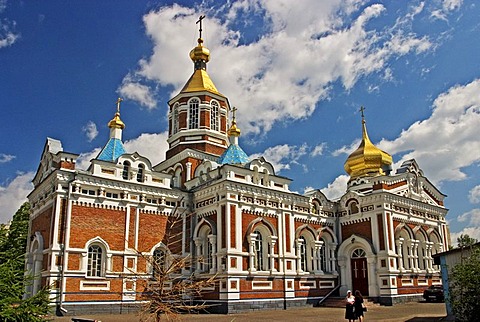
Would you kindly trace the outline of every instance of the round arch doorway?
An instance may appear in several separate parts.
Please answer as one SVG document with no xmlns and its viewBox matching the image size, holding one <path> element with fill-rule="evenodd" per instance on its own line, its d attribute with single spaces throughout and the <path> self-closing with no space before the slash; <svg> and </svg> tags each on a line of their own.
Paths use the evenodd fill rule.
<svg viewBox="0 0 480 322">
<path fill-rule="evenodd" d="M 351 259 L 351 269 L 352 287 L 353 291 L 359 290 L 364 296 L 369 296 L 368 271 L 368 267 L 367 262 L 366 253 L 362 248 L 357 248 L 352 252 Z"/>
</svg>

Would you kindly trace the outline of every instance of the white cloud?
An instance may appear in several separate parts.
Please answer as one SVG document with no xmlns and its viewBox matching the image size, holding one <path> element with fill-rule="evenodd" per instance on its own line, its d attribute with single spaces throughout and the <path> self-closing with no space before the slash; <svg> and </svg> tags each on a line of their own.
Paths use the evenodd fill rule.
<svg viewBox="0 0 480 322">
<path fill-rule="evenodd" d="M 140 136 L 134 139 L 126 141 L 124 144 L 126 151 L 130 153 L 137 152 L 141 155 L 147 157 L 152 163 L 153 166 L 165 160 L 165 153 L 168 149 L 168 142 L 167 144 L 168 132 L 163 132 L 161 133 L 156 133 L 152 134 L 146 133 L 141 134 Z"/>
<path fill-rule="evenodd" d="M 85 170 L 89 167 L 90 163 L 90 159 L 91 160 L 97 157 L 101 150 L 101 148 L 96 148 L 94 150 L 80 154 L 76 161 L 76 168 L 79 169 Z"/>
<path fill-rule="evenodd" d="M 17 157 L 13 155 L 9 155 L 1 153 L 0 156 L 0 163 L 5 163 L 9 162 Z"/>
<path fill-rule="evenodd" d="M 432 10 L 431 14 L 431 18 L 441 20 L 448 22 L 448 15 L 453 11 L 455 11 L 459 9 L 463 4 L 463 0 L 443 0 L 441 4 L 441 8 L 436 9 Z"/>
<path fill-rule="evenodd" d="M 411 53 L 416 54 L 429 50 L 432 46 L 430 40 L 423 36 L 418 36 L 409 30 L 408 24 L 402 21 L 411 20 L 422 8 L 411 8 L 410 16 L 399 19 L 389 28 L 378 30 L 369 28 L 369 23 L 385 13 L 385 7 L 380 4 L 367 5 L 363 0 L 342 1 L 338 0 L 323 1 L 309 0 L 298 2 L 286 1 L 244 0 L 226 4 L 217 8 L 200 8 L 199 12 L 209 12 L 209 19 L 204 20 L 204 32 L 205 44 L 211 51 L 211 61 L 208 67 L 209 73 L 221 92 L 228 93 L 230 101 L 238 108 L 238 120 L 245 133 L 260 133 L 270 130 L 274 123 L 286 120 L 295 120 L 309 117 L 315 109 L 318 101 L 328 98 L 332 82 L 340 81 L 348 91 L 361 77 L 374 73 L 383 75 L 390 59 Z M 150 101 L 157 85 L 173 87 L 172 95 L 176 94 L 191 74 L 193 66 L 187 54 L 195 45 L 196 33 L 191 26 L 200 14 L 193 9 L 174 4 L 151 12 L 144 16 L 146 31 L 154 43 L 153 53 L 150 57 L 140 60 L 136 71 L 126 76 L 120 92 L 146 106 L 154 105 Z M 251 14 L 263 20 L 263 29 L 257 31 L 258 37 L 244 44 L 241 33 L 234 29 L 235 22 L 244 21 L 246 25 Z"/>
<path fill-rule="evenodd" d="M 332 152 L 332 155 L 336 157 L 337 156 L 344 154 L 349 155 L 356 150 L 359 146 L 361 142 L 361 139 L 357 138 L 348 146 L 344 146 Z"/>
<path fill-rule="evenodd" d="M 82 133 L 83 131 L 85 133 L 87 137 L 89 142 L 90 142 L 97 137 L 98 133 L 97 127 L 95 123 L 93 121 L 89 121 L 82 129 Z"/>
<path fill-rule="evenodd" d="M 377 146 L 391 154 L 405 153 L 397 164 L 401 163 L 406 160 L 414 158 L 424 170 L 427 177 L 435 183 L 440 183 L 444 181 L 459 180 L 466 179 L 466 174 L 461 170 L 480 161 L 480 154 L 471 151 L 480 151 L 480 140 L 477 129 L 480 128 L 480 80 L 477 79 L 466 85 L 458 85 L 451 88 L 446 92 L 439 95 L 433 103 L 432 114 L 428 119 L 416 122 L 401 133 L 399 137 L 392 141 L 382 140 Z"/>
<path fill-rule="evenodd" d="M 28 172 L 26 173 L 18 173 L 16 177 L 10 182 L 5 186 L 0 186 L 0 223 L 5 223 L 12 219 L 14 214 L 27 199 L 27 195 L 33 190 L 33 185 L 31 182 L 34 176 L 34 172 Z"/>
<path fill-rule="evenodd" d="M 477 185 L 469 191 L 469 201 L 472 203 L 480 203 L 480 185 Z"/>
<path fill-rule="evenodd" d="M 150 110 L 156 108 L 156 101 L 154 95 L 149 87 L 132 80 L 130 76 L 124 78 L 121 86 L 118 90 L 119 94 L 125 98 L 139 102 L 143 106 Z"/>
<path fill-rule="evenodd" d="M 11 46 L 13 44 L 18 40 L 20 36 L 19 34 L 15 32 L 16 23 L 15 21 L 11 21 L 7 19 L 0 19 L 0 48 Z M 0 14 L 4 12 L 7 6 L 7 1 L 5 0 L 0 0 Z"/>
<path fill-rule="evenodd" d="M 307 152 L 307 145 L 305 144 L 301 146 L 291 146 L 287 144 L 267 148 L 263 153 L 255 154 L 251 155 L 250 159 L 258 158 L 264 156 L 265 160 L 272 164 L 276 172 L 278 172 L 284 169 L 290 169 L 291 164 L 297 164 L 300 157 L 304 156 Z"/>
<path fill-rule="evenodd" d="M 474 238 L 480 241 L 480 209 L 476 208 L 469 211 L 457 217 L 457 221 L 464 222 L 468 225 L 460 231 L 451 233 L 451 240 L 453 244 L 457 244 L 456 242 L 458 237 L 463 234 L 467 234 L 472 238 Z"/>
<path fill-rule="evenodd" d="M 457 217 L 457 221 L 462 222 L 467 222 L 469 225 L 474 226 L 480 226 L 480 209 L 476 208 L 475 208 Z"/>
<path fill-rule="evenodd" d="M 323 142 L 316 146 L 311 153 L 312 158 L 313 157 L 321 155 L 323 155 L 323 153 L 326 147 L 326 142 Z"/>
<path fill-rule="evenodd" d="M 451 11 L 459 9 L 462 5 L 463 4 L 463 0 L 443 0 L 442 6 L 444 11 Z"/>
<path fill-rule="evenodd" d="M 327 198 L 331 200 L 335 200 L 339 198 L 344 194 L 345 194 L 347 188 L 347 184 L 350 177 L 347 175 L 340 175 L 331 183 L 328 184 L 326 188 L 320 189 L 322 193 L 324 193 Z"/>
</svg>

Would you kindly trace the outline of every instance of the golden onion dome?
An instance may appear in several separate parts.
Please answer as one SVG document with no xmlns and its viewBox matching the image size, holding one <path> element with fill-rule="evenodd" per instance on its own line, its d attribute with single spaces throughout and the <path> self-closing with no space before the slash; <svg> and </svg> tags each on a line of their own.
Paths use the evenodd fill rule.
<svg viewBox="0 0 480 322">
<path fill-rule="evenodd" d="M 120 113 L 117 112 L 112 120 L 108 123 L 108 127 L 111 128 L 118 128 L 123 129 L 125 128 L 125 124 L 124 123 L 120 118 Z"/>
<path fill-rule="evenodd" d="M 190 58 L 191 58 L 193 62 L 200 61 L 204 61 L 205 63 L 209 61 L 210 53 L 210 52 L 207 48 L 203 46 L 203 40 L 202 38 L 198 38 L 198 45 L 190 51 Z"/>
<path fill-rule="evenodd" d="M 236 123 L 235 118 L 232 122 L 230 127 L 227 133 L 229 135 L 227 136 L 232 136 L 239 137 L 241 133 L 241 131 L 236 125 Z"/>
<path fill-rule="evenodd" d="M 122 98 L 118 98 L 116 102 L 117 106 L 117 109 L 113 119 L 108 123 L 108 127 L 111 128 L 119 128 L 123 130 L 125 128 L 125 124 L 123 122 L 120 118 L 120 104 L 123 100 Z"/>
<path fill-rule="evenodd" d="M 392 159 L 391 155 L 375 146 L 370 140 L 367 133 L 366 122 L 362 116 L 362 141 L 357 149 L 349 155 L 344 165 L 345 171 L 350 175 L 351 179 L 363 176 L 367 176 L 386 175 L 384 170 L 390 167 L 392 163 Z"/>
<path fill-rule="evenodd" d="M 182 89 L 180 93 L 186 93 L 204 91 L 208 91 L 219 95 L 223 95 L 217 91 L 218 90 L 206 71 L 206 66 L 210 56 L 210 52 L 207 48 L 203 46 L 203 40 L 200 36 L 198 39 L 198 45 L 190 51 L 190 57 L 194 63 L 194 72 Z"/>
</svg>

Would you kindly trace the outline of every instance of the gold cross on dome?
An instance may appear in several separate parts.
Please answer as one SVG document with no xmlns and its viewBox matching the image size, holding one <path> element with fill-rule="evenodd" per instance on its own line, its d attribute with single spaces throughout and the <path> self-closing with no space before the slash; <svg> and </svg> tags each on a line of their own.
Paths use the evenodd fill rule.
<svg viewBox="0 0 480 322">
<path fill-rule="evenodd" d="M 202 21 L 205 17 L 205 15 L 201 15 L 196 23 L 197 24 L 199 24 L 199 38 L 202 38 Z"/>
<path fill-rule="evenodd" d="M 237 108 L 235 107 L 232 108 L 233 119 L 235 120 Z"/>
<path fill-rule="evenodd" d="M 119 97 L 116 102 L 117 106 L 117 112 L 119 115 L 120 111 L 120 104 L 123 100 L 123 99 Z"/>
</svg>

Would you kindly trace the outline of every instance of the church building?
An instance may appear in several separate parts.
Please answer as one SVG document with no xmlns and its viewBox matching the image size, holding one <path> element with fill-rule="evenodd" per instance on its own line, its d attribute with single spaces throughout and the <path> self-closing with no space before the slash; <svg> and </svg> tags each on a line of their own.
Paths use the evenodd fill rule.
<svg viewBox="0 0 480 322">
<path fill-rule="evenodd" d="M 154 267 L 146 258 L 181 256 L 191 256 L 193 263 L 181 272 L 187 276 L 206 277 L 216 275 L 219 281 L 208 295 L 207 303 L 212 303 L 217 312 L 231 313 L 262 308 L 280 309 L 315 304 L 332 294 L 343 296 L 348 289 L 359 290 L 371 300 L 386 305 L 420 298 L 424 289 L 433 284 L 441 284 L 440 268 L 433 263 L 432 255 L 448 250 L 449 242 L 444 196 L 425 176 L 415 160 L 406 161 L 393 173 L 391 156 L 370 142 L 364 115 L 359 125 L 360 146 L 346 159 L 344 167 L 350 178 L 344 195 L 339 200 L 329 200 L 319 189 L 301 194 L 289 190 L 291 179 L 278 175 L 270 162 L 263 158 L 250 159 L 239 144 L 240 129 L 237 125 L 235 110 L 226 96 L 218 91 L 207 70 L 210 54 L 200 35 L 197 46 L 189 52 L 195 69 L 182 90 L 168 102 L 168 151 L 153 151 L 167 156 L 165 160 L 154 166 L 147 157 L 125 149 L 121 138 L 126 126 L 120 118 L 121 98 L 117 102 L 117 110 L 108 125 L 110 132 L 108 141 L 86 170 L 76 168 L 77 154 L 64 151 L 60 140 L 47 138 L 34 181 L 34 190 L 27 196 L 31 204 L 26 270 L 35 276 L 34 284 L 27 286 L 27 294 L 34 294 L 42 287 L 51 285 L 52 301 L 67 314 L 86 312 L 121 312 L 142 303 L 146 284 L 154 277 Z M 174 248 L 164 241 L 172 232 L 168 221 L 175 217 L 182 223 L 176 229 L 182 240 Z"/>
</svg>

